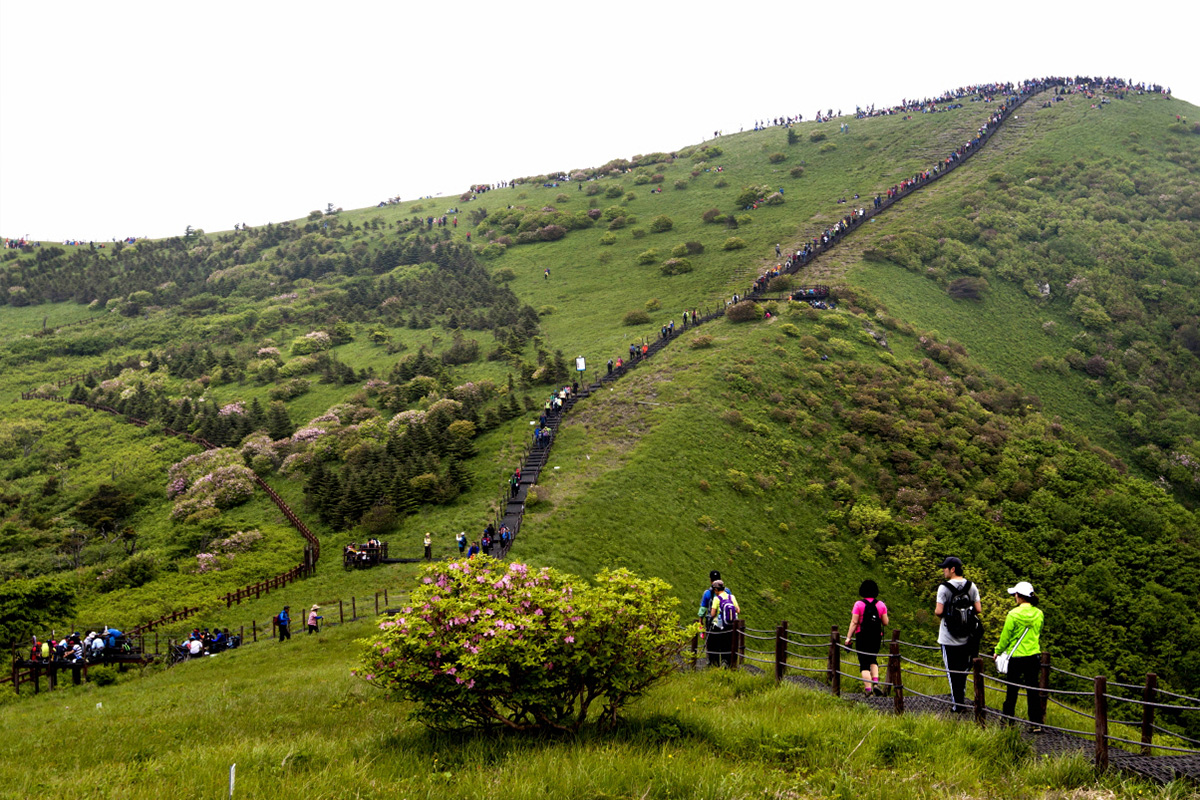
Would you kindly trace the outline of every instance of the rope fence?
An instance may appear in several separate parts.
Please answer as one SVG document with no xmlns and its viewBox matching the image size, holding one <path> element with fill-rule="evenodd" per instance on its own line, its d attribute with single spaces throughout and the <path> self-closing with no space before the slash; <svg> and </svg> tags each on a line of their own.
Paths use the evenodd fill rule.
<svg viewBox="0 0 1200 800">
<path fill-rule="evenodd" d="M 789 631 L 787 621 L 781 622 L 771 637 L 766 630 L 748 628 L 739 620 L 731 631 L 721 632 L 719 642 L 710 637 L 703 648 L 711 666 L 725 665 L 735 668 L 742 663 L 773 667 L 778 682 L 790 674 L 806 674 L 824 682 L 835 696 L 842 696 L 842 680 L 862 681 L 867 696 L 891 696 L 895 714 L 905 714 L 905 695 L 918 698 L 932 708 L 948 708 L 973 715 L 975 722 L 982 726 L 990 719 L 1090 739 L 1094 763 L 1101 769 L 1109 767 L 1109 742 L 1139 748 L 1141 756 L 1152 756 L 1154 752 L 1200 756 L 1200 750 L 1185 745 L 1200 745 L 1200 741 L 1155 723 L 1155 712 L 1184 713 L 1200 710 L 1184 703 L 1200 702 L 1200 698 L 1157 689 L 1157 675 L 1148 674 L 1145 685 L 1109 683 L 1104 675 L 1089 678 L 1052 666 L 1050 653 L 1041 654 L 1037 682 L 1031 685 L 983 673 L 985 657 L 972 657 L 969 668 L 949 670 L 943 665 L 929 664 L 902 652 L 902 648 L 930 652 L 941 648 L 901 640 L 899 631 L 893 631 L 886 655 L 844 644 L 835 625 L 828 634 Z M 1141 708 L 1142 721 L 1113 719 L 1114 724 L 1141 731 L 1141 741 L 1109 732 L 1109 710 L 1124 707 Z M 1051 705 L 1092 721 L 1089 731 L 1045 723 L 1045 712 Z M 1006 708 L 1014 708 L 1021 692 L 1026 694 L 1029 720 L 987 706 L 987 692 L 1004 694 Z M 1091 683 L 1091 691 L 1049 687 L 1049 681 L 1055 673 Z M 921 681 L 947 681 L 952 678 L 962 689 L 954 689 L 950 696 L 930 693 Z M 851 665 L 862 656 L 875 656 L 880 669 L 878 676 L 868 675 L 866 670 L 855 673 Z M 1143 699 L 1125 697 L 1108 691 L 1113 686 L 1143 690 Z M 1091 713 L 1062 701 L 1090 697 L 1093 705 Z M 692 641 L 692 662 L 694 667 L 700 654 L 700 636 Z M 757 643 L 775 641 L 774 655 Z M 1158 702 L 1159 692 L 1181 702 Z M 823 666 L 806 666 L 796 662 L 824 662 Z M 1155 733 L 1169 740 L 1154 742 Z M 800 641 L 820 638 L 826 641 Z"/>
</svg>

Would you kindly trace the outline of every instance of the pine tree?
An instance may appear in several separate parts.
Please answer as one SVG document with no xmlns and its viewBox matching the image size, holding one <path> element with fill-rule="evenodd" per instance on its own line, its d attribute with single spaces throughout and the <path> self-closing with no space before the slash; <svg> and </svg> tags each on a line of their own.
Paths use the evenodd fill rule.
<svg viewBox="0 0 1200 800">
<path fill-rule="evenodd" d="M 286 407 L 282 401 L 272 401 L 268 409 L 267 416 L 267 430 L 272 439 L 278 440 L 289 437 L 294 432 L 294 427 L 291 421 Z"/>
</svg>

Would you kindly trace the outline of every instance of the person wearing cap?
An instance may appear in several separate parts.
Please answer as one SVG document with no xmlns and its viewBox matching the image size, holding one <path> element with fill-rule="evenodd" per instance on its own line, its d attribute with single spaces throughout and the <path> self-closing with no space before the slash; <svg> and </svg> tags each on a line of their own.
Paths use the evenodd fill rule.
<svg viewBox="0 0 1200 800">
<path fill-rule="evenodd" d="M 943 582 L 939 585 L 936 597 L 935 615 L 940 621 L 938 639 L 952 695 L 952 711 L 965 712 L 970 710 L 965 701 L 965 689 L 967 674 L 971 660 L 976 654 L 977 644 L 972 642 L 970 636 L 960 637 L 951 634 L 944 618 L 945 606 L 951 601 L 955 590 L 961 590 L 965 587 L 977 615 L 982 612 L 978 588 L 963 577 L 963 563 L 959 558 L 951 556 L 945 558 L 939 565 L 943 572 Z"/>
<path fill-rule="evenodd" d="M 1038 687 L 1040 664 L 1040 636 L 1044 621 L 1044 613 L 1031 602 L 1035 595 L 1033 586 L 1027 581 L 1021 581 L 1006 591 L 1014 597 L 1017 606 L 1009 611 L 994 651 L 996 655 L 1006 652 L 1010 652 L 1007 692 L 1002 711 L 1006 717 L 1014 717 L 1018 696 L 1022 687 L 1026 689 L 1028 720 L 1035 725 L 1034 731 L 1038 733 L 1044 712 Z"/>
<path fill-rule="evenodd" d="M 705 636 L 709 643 L 708 654 L 709 666 L 719 666 L 720 658 L 719 654 L 713 652 L 711 645 L 711 608 L 713 599 L 715 595 L 714 583 L 722 579 L 719 570 L 711 570 L 710 575 L 710 585 L 702 595 L 698 612 L 698 616 L 703 621 Z"/>
<path fill-rule="evenodd" d="M 311 608 L 307 620 L 307 633 L 312 634 L 318 632 L 318 621 L 324 618 L 317 614 L 320 607 L 315 603 Z"/>
</svg>

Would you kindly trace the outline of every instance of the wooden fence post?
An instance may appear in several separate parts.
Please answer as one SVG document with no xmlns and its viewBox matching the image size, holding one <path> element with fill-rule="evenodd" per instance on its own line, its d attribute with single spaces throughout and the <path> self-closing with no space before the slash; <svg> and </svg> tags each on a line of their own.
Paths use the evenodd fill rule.
<svg viewBox="0 0 1200 800">
<path fill-rule="evenodd" d="M 1035 722 L 1039 723 L 1044 722 L 1046 709 L 1048 705 L 1049 691 L 1048 693 L 1051 668 L 1051 654 L 1048 652 L 1043 652 L 1040 659 L 1041 663 L 1040 667 L 1039 682 L 1039 698 L 1040 706 L 1038 710 L 1038 715 Z"/>
<path fill-rule="evenodd" d="M 344 610 L 343 601 L 339 598 L 339 624 L 344 624 Z"/>
<path fill-rule="evenodd" d="M 385 588 L 383 591 L 384 600 L 385 608 L 389 604 L 388 595 L 388 590 Z M 385 558 L 386 556 L 386 549 L 385 550 Z M 386 548 L 386 542 L 384 547 Z"/>
<path fill-rule="evenodd" d="M 691 653 L 691 666 L 694 671 L 696 668 L 698 657 L 698 645 L 701 633 L 697 632 L 691 639 L 690 649 Z"/>
<path fill-rule="evenodd" d="M 356 599 L 352 596 L 351 600 L 352 606 L 352 621 L 356 621 L 357 617 L 356 604 Z"/>
<path fill-rule="evenodd" d="M 1150 704 L 1155 702 L 1157 683 L 1157 673 L 1147 673 L 1143 695 L 1143 701 L 1147 704 L 1142 706 L 1143 714 L 1142 719 L 1141 740 L 1143 744 L 1142 754 L 1149 757 L 1152 753 L 1153 729 L 1155 714 L 1154 707 Z"/>
<path fill-rule="evenodd" d="M 1099 770 L 1106 771 L 1109 765 L 1107 740 L 1108 728 L 1107 714 L 1108 710 L 1106 693 L 1107 689 L 1106 676 L 1096 676 L 1094 680 L 1095 729 L 1094 758 L 1095 767 Z"/>
<path fill-rule="evenodd" d="M 775 678 L 776 683 L 780 683 L 786 673 L 787 665 L 787 643 L 786 639 L 788 631 L 788 622 L 784 620 L 778 624 L 776 631 Z"/>
<path fill-rule="evenodd" d="M 744 621 L 739 619 L 735 622 L 733 630 L 729 639 L 731 649 L 730 660 L 730 668 L 735 670 L 739 668 L 741 664 L 742 647 L 744 640 Z"/>
<path fill-rule="evenodd" d="M 889 644 L 889 659 L 888 663 L 889 681 L 892 685 L 889 688 L 892 692 L 895 713 L 901 716 L 904 712 L 904 706 L 902 668 L 899 645 L 900 630 L 894 630 L 892 640 Z"/>
<path fill-rule="evenodd" d="M 974 691 L 974 711 L 975 721 L 982 727 L 986 724 L 986 700 L 982 658 L 977 657 L 972 660 Z"/>
<path fill-rule="evenodd" d="M 828 657 L 828 663 L 827 667 L 829 683 L 832 689 L 834 696 L 840 697 L 841 692 L 840 671 L 840 654 L 838 650 L 839 638 L 839 630 L 837 626 L 832 626 Z"/>
<path fill-rule="evenodd" d="M 379 614 L 379 592 L 375 592 L 375 598 L 374 596 L 375 604 L 375 615 L 378 616 Z"/>
<path fill-rule="evenodd" d="M 257 644 L 257 626 L 256 621 L 252 621 L 252 626 L 251 624 L 252 630 L 253 642 Z"/>
</svg>

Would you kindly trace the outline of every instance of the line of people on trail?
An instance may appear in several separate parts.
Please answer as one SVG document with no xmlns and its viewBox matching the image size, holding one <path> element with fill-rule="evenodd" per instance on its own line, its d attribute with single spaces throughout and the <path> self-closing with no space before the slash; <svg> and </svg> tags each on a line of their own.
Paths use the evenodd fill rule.
<svg viewBox="0 0 1200 800">
<path fill-rule="evenodd" d="M 951 713 L 965 713 L 973 710 L 964 695 L 972 660 L 978 656 L 983 637 L 982 608 L 978 587 L 964 577 L 962 560 L 951 555 L 938 565 L 943 577 L 937 588 L 934 612 L 939 621 L 937 639 L 949 688 Z M 1020 581 L 1007 590 L 1016 604 L 1008 613 L 993 652 L 997 672 L 1009 680 L 1001 712 L 1008 722 L 1015 719 L 1016 707 L 1022 688 L 1026 692 L 1027 714 L 1034 733 L 1040 732 L 1045 712 L 1038 685 L 1044 613 L 1034 605 L 1035 591 L 1029 581 Z M 859 599 L 854 602 L 843 645 L 857 656 L 864 696 L 882 696 L 878 660 L 885 629 L 890 623 L 888 607 L 879 597 L 879 586 L 869 578 L 859 585 Z M 703 622 L 706 653 L 709 667 L 732 667 L 735 642 L 733 633 L 742 610 L 717 570 L 712 570 L 709 587 L 703 592 L 697 616 Z"/>
<path fill-rule="evenodd" d="M 489 522 L 485 527 L 479 539 L 473 542 L 469 541 L 465 531 L 461 532 L 455 537 L 460 557 L 470 559 L 478 555 L 493 556 L 500 557 L 512 543 L 512 532 L 507 524 L 502 523 L 498 530 L 493 523 Z"/>
</svg>

